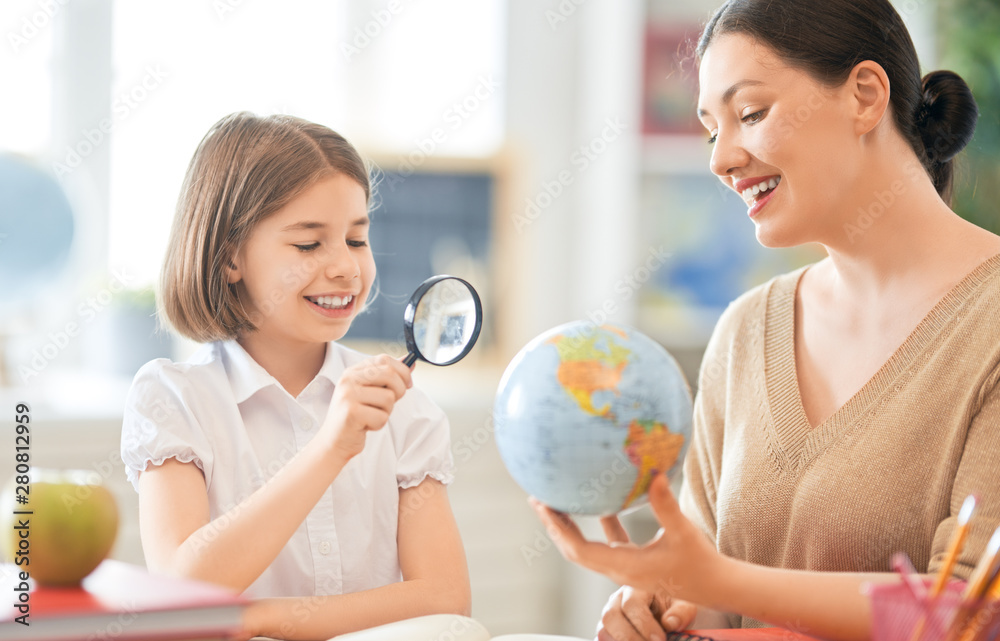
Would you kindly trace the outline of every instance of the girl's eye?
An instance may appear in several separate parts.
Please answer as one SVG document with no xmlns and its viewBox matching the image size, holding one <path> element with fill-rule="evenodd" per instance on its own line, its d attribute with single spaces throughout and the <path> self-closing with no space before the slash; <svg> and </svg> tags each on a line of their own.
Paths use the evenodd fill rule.
<svg viewBox="0 0 1000 641">
<path fill-rule="evenodd" d="M 709 145 L 716 143 L 718 135 L 719 134 L 715 133 L 711 135 L 711 136 L 707 141 Z"/>
<path fill-rule="evenodd" d="M 350 247 L 360 248 L 361 247 L 366 247 L 368 244 L 367 240 L 348 240 L 347 243 Z"/>
<path fill-rule="evenodd" d="M 757 123 L 761 121 L 764 115 L 765 110 L 761 110 L 756 112 L 751 113 L 742 118 L 742 122 L 752 125 Z"/>
<path fill-rule="evenodd" d="M 316 249 L 320 246 L 320 242 L 315 242 L 310 244 L 304 245 L 295 244 L 294 247 L 296 247 L 299 251 L 304 252 L 308 252 L 312 251 Z"/>
</svg>

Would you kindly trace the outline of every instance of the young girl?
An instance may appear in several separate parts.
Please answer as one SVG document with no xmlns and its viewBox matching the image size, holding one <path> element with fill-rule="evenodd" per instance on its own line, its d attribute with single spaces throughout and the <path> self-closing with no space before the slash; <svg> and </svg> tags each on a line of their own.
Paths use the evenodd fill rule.
<svg viewBox="0 0 1000 641">
<path fill-rule="evenodd" d="M 445 491 L 453 472 L 448 423 L 440 409 L 411 384 L 410 369 L 386 355 L 369 358 L 336 344 L 366 303 L 377 271 L 368 241 L 370 183 L 365 164 L 347 140 L 328 128 L 289 116 L 260 117 L 238 112 L 219 121 L 199 144 L 185 178 L 162 275 L 160 310 L 179 333 L 206 344 L 189 362 L 151 361 L 137 373 L 126 404 L 121 451 L 129 479 L 139 491 L 141 539 L 148 566 L 153 570 L 210 581 L 258 599 L 246 616 L 246 634 L 294 639 L 324 639 L 340 633 L 430 613 L 469 613 L 470 589 L 463 548 Z"/>
<path fill-rule="evenodd" d="M 812 266 L 778 277 L 738 298 L 721 318 L 706 351 L 680 503 L 675 502 L 662 476 L 653 486 L 650 500 L 663 530 L 648 546 L 632 546 L 616 518 L 603 522 L 612 546 L 584 541 L 571 520 L 535 503 L 564 555 L 625 585 L 609 602 L 598 634 L 602 640 L 664 639 L 665 631 L 687 625 L 699 608 L 723 611 L 733 626 L 781 625 L 829 639 L 864 639 L 870 635 L 871 610 L 859 588 L 866 581 L 898 581 L 891 571 L 892 554 L 905 551 L 920 572 L 935 574 L 942 565 L 964 498 L 974 492 L 980 498 L 970 534 L 954 574 L 967 579 L 1000 519 L 1000 322 L 1000 238 L 959 218 L 949 207 L 953 158 L 971 139 L 978 112 L 968 86 L 953 72 L 934 72 L 921 79 L 915 52 L 902 20 L 887 0 L 729 0 L 710 20 L 699 41 L 700 85 L 698 113 L 714 144 L 710 170 L 745 199 L 759 241 L 769 248 L 821 242 L 829 256 Z"/>
</svg>

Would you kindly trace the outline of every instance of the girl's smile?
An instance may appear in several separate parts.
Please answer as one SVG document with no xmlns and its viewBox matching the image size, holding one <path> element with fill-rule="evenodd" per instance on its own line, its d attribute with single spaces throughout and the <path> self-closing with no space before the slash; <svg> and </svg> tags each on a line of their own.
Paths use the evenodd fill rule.
<svg viewBox="0 0 1000 641">
<path fill-rule="evenodd" d="M 235 260 L 229 281 L 234 282 L 257 330 L 240 338 L 243 343 L 264 343 L 281 348 L 307 344 L 320 345 L 343 337 L 366 300 L 375 277 L 375 265 L 368 239 L 369 220 L 364 189 L 351 177 L 338 173 L 318 181 L 259 223 Z"/>
</svg>

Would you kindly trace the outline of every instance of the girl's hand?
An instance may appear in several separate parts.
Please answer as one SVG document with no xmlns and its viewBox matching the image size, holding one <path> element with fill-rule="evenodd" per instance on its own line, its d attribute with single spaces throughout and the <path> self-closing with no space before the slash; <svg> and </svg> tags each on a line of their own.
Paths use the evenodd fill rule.
<svg viewBox="0 0 1000 641">
<path fill-rule="evenodd" d="M 411 370 L 398 360 L 384 354 L 363 361 L 346 369 L 337 382 L 328 414 L 321 431 L 330 452 L 337 462 L 344 464 L 363 450 L 367 431 L 380 429 L 385 426 L 394 405 L 412 385 Z"/>
<path fill-rule="evenodd" d="M 566 559 L 604 575 L 620 585 L 627 585 L 650 594 L 709 605 L 723 576 L 722 569 L 723 560 L 712 544 L 681 512 L 664 475 L 660 473 L 651 484 L 649 499 L 656 517 L 662 527 L 654 539 L 641 547 L 625 543 L 614 527 L 615 521 L 604 520 L 605 532 L 613 538 L 611 545 L 585 540 L 579 529 L 569 516 L 555 511 L 532 498 L 532 504 L 558 549 Z"/>
<path fill-rule="evenodd" d="M 622 587 L 613 594 L 604 608 L 597 632 L 598 641 L 664 641 L 667 632 L 688 628 L 697 613 L 697 606 L 687 602 L 674 599 L 664 593 L 652 593 L 636 589 L 626 585 Z M 601 523 L 607 538 L 612 547 L 635 546 L 631 544 L 627 532 L 615 515 L 601 518 Z"/>
</svg>

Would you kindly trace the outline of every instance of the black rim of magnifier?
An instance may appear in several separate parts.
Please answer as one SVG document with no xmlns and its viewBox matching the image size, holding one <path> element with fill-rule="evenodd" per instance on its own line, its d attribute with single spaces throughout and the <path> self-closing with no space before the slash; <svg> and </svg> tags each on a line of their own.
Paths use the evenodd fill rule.
<svg viewBox="0 0 1000 641">
<path fill-rule="evenodd" d="M 412 366 L 418 356 L 423 361 L 438 366 L 450 365 L 465 357 L 471 350 L 477 341 L 482 327 L 482 307 L 480 298 L 474 287 L 462 278 L 448 275 L 437 275 L 429 278 L 419 285 L 411 297 L 404 312 L 404 333 L 408 354 L 404 361 L 407 366 Z M 419 302 L 431 287 L 439 282 L 451 279 L 458 281 L 464 285 L 472 295 L 475 305 L 476 323 L 470 338 L 463 350 L 451 360 L 440 363 L 427 360 L 416 345 L 413 329 L 416 308 Z"/>
</svg>

